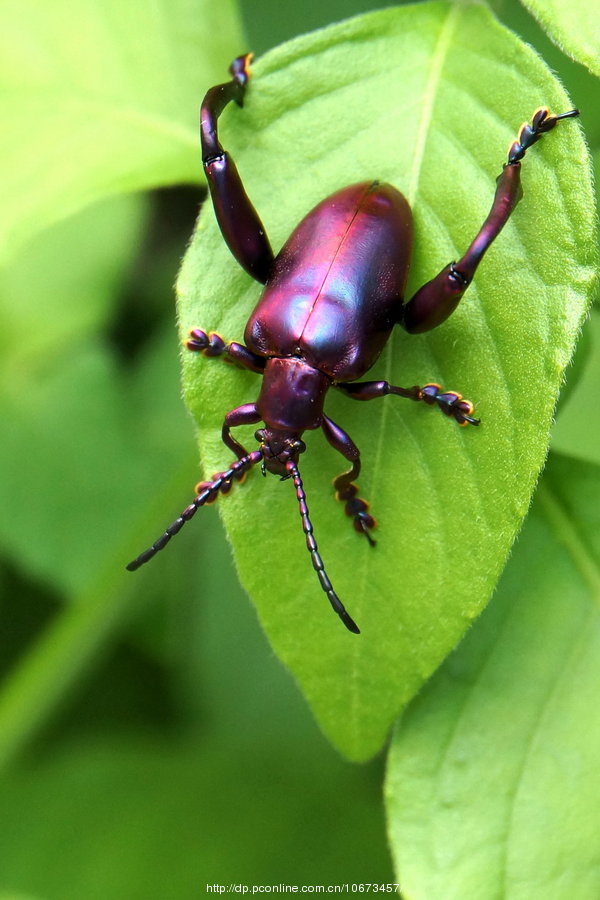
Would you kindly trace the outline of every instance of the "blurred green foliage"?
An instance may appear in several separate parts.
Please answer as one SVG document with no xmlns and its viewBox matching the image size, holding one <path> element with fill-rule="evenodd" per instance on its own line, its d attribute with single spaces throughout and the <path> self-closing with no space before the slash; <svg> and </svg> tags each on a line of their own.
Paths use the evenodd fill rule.
<svg viewBox="0 0 600 900">
<path fill-rule="evenodd" d="M 388 806 L 396 876 L 386 846 L 381 796 L 382 759 L 358 768 L 340 759 L 322 737 L 292 679 L 274 657 L 237 580 L 215 510 L 208 510 L 175 540 L 161 564 L 132 578 L 121 567 L 188 500 L 197 460 L 192 423 L 181 402 L 172 287 L 203 191 L 195 134 L 198 101 L 206 87 L 222 78 L 223 62 L 247 47 L 263 52 L 287 38 L 382 3 L 245 1 L 240 22 L 235 4 L 91 0 L 70 8 L 58 0 L 13 1 L 0 9 L 0 113 L 3 123 L 3 271 L 0 275 L 0 414 L 2 418 L 0 501 L 0 668 L 0 896 L 38 898 L 194 898 L 214 882 L 327 884 L 405 879 L 411 898 L 469 896 L 472 872 L 460 864 L 478 842 L 495 841 L 495 867 L 477 891 L 478 898 L 496 897 L 500 880 L 508 897 L 596 898 L 600 888 L 591 860 L 597 851 L 597 785 L 586 761 L 595 749 L 593 641 L 599 630 L 598 493 L 600 489 L 600 414 L 596 394 L 600 341 L 597 314 L 591 323 L 587 352 L 572 369 L 578 380 L 561 409 L 553 439 L 562 454 L 543 477 L 540 498 L 490 607 L 397 727 L 388 778 Z M 593 76 L 560 53 L 516 1 L 495 0 L 494 12 L 543 54 L 578 104 L 592 151 L 600 151 L 600 92 Z M 514 818 L 485 815 L 516 788 L 509 777 L 480 792 L 483 765 L 469 719 L 460 721 L 461 697 L 472 690 L 474 725 L 512 766 L 519 761 L 494 733 L 517 707 L 518 746 L 532 747 Z M 575 877 L 561 883 L 559 864 L 549 873 L 537 845 L 529 845 L 527 879 L 518 852 L 523 823 L 542 840 L 559 813 L 568 819 L 570 858 L 577 858 Z M 555 714 L 566 726 L 550 749 L 557 766 L 539 788 L 534 760 L 547 745 Z M 457 737 L 445 762 L 452 771 L 451 791 L 431 756 L 449 727 Z M 512 604 L 524 605 L 512 640 L 501 624 Z M 480 669 L 497 638 L 502 666 Z M 445 860 L 442 888 L 431 879 L 433 858 Z M 523 690 L 537 683 L 539 694 L 523 704 Z M 553 805 L 539 803 L 554 785 Z M 146 198 L 126 192 L 153 187 Z M 182 180 L 187 188 L 164 190 Z"/>
</svg>

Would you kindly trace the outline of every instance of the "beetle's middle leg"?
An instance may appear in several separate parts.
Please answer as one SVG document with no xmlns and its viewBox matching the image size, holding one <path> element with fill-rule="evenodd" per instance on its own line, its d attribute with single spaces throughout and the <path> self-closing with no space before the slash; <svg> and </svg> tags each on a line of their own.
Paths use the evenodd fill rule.
<svg viewBox="0 0 600 900">
<path fill-rule="evenodd" d="M 347 459 L 352 463 L 351 469 L 335 478 L 333 484 L 337 499 L 345 503 L 345 511 L 348 516 L 352 517 L 354 526 L 357 531 L 365 535 L 371 546 L 376 544 L 368 531 L 376 526 L 376 520 L 368 513 L 369 504 L 363 499 L 357 496 L 358 486 L 354 483 L 360 472 L 361 467 L 359 450 L 347 433 L 325 415 L 323 415 L 321 425 L 323 431 L 330 444 Z"/>
<path fill-rule="evenodd" d="M 206 356 L 210 358 L 221 356 L 227 361 L 260 374 L 265 370 L 266 358 L 258 355 L 249 350 L 246 346 L 237 342 L 226 343 L 218 333 L 195 328 L 190 330 L 189 337 L 185 343 L 188 350 L 195 352 L 201 352 Z"/>
<path fill-rule="evenodd" d="M 532 115 L 532 124 L 524 123 L 509 150 L 507 162 L 497 180 L 497 186 L 491 209 L 485 221 L 464 255 L 456 262 L 450 263 L 433 279 L 419 289 L 403 307 L 400 322 L 409 333 L 420 333 L 430 330 L 445 321 L 455 309 L 471 281 L 484 254 L 506 223 L 522 196 L 520 177 L 521 162 L 527 150 L 547 132 L 553 129 L 559 120 L 578 116 L 578 110 L 574 109 L 560 115 L 555 115 L 545 108 L 540 108 Z"/>
<path fill-rule="evenodd" d="M 431 406 L 436 405 L 446 415 L 453 418 L 461 426 L 480 424 L 480 420 L 473 417 L 474 406 L 472 402 L 462 397 L 462 395 L 454 391 L 444 391 L 438 383 L 429 383 L 422 387 L 416 386 L 409 388 L 404 388 L 392 385 L 386 381 L 369 381 L 353 383 L 339 383 L 334 386 L 353 399 L 365 401 L 374 399 L 391 394 L 400 396 L 417 401 L 422 401 Z"/>
</svg>

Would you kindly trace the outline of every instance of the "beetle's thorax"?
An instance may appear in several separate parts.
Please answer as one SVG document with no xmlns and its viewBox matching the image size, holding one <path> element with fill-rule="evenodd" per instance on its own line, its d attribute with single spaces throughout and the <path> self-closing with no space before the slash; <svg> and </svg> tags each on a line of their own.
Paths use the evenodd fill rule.
<svg viewBox="0 0 600 900">
<path fill-rule="evenodd" d="M 318 428 L 322 420 L 324 399 L 327 391 L 331 384 L 331 379 L 299 357 L 272 358 L 267 361 L 264 371 L 261 391 L 255 407 L 268 428 L 298 436 L 305 430 Z"/>
<path fill-rule="evenodd" d="M 299 357 L 269 358 L 265 367 L 260 394 L 255 407 L 267 427 L 256 434 L 261 443 L 261 449 L 266 469 L 276 474 L 285 475 L 285 463 L 290 459 L 297 460 L 298 454 L 305 448 L 300 438 L 305 430 L 318 428 L 322 422 L 324 398 L 331 383 L 331 379 Z"/>
</svg>

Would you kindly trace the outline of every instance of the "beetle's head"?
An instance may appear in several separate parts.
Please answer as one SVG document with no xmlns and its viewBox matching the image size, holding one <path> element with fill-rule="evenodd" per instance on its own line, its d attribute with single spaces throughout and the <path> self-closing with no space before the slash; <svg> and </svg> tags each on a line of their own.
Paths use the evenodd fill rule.
<svg viewBox="0 0 600 900">
<path fill-rule="evenodd" d="M 300 434 L 271 428 L 265 428 L 255 431 L 255 438 L 260 442 L 260 448 L 263 458 L 263 471 L 267 470 L 276 475 L 289 477 L 286 468 L 286 463 L 291 460 L 297 463 L 299 455 L 307 448 L 300 438 Z"/>
</svg>

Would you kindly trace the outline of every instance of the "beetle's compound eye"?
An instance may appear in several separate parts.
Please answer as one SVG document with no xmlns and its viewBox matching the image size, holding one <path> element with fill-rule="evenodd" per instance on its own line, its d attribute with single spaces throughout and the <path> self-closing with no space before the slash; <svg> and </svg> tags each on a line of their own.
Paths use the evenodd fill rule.
<svg viewBox="0 0 600 900">
<path fill-rule="evenodd" d="M 293 445 L 293 450 L 299 454 L 300 454 L 306 451 L 306 447 L 305 443 L 301 440 L 296 440 Z"/>
<path fill-rule="evenodd" d="M 262 443 L 264 439 L 265 435 L 264 430 L 260 429 L 254 433 L 254 438 L 260 443 Z"/>
</svg>

